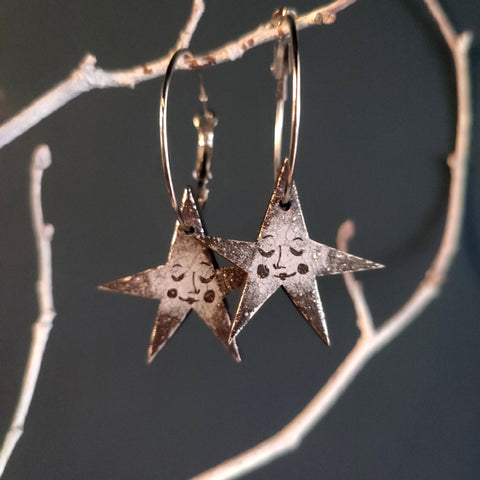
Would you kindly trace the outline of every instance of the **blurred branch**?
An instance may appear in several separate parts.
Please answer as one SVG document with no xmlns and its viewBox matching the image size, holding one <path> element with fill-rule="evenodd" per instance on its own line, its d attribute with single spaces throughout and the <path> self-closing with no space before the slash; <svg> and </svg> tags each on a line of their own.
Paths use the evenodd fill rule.
<svg viewBox="0 0 480 480">
<path fill-rule="evenodd" d="M 363 292 L 362 284 L 356 279 L 353 273 L 348 272 L 343 274 L 346 287 L 354 305 L 357 316 L 357 325 L 360 331 L 361 336 L 365 338 L 369 338 L 373 335 L 375 330 L 373 321 L 369 307 Z M 355 233 L 355 229 L 353 221 L 347 219 L 339 228 L 337 236 L 337 245 L 340 250 L 348 252 L 348 246 L 349 242 L 353 237 Z"/>
<path fill-rule="evenodd" d="M 369 360 L 395 338 L 411 323 L 416 319 L 439 292 L 458 248 L 464 212 L 468 162 L 471 133 L 472 114 L 471 79 L 468 54 L 473 35 L 469 32 L 457 34 L 451 25 L 446 15 L 436 0 L 424 0 L 439 27 L 452 54 L 455 67 L 457 90 L 457 124 L 455 148 L 447 160 L 451 174 L 447 218 L 440 246 L 432 264 L 426 273 L 425 278 L 404 305 L 376 330 L 360 284 L 351 273 L 344 274 L 344 279 L 356 311 L 358 324 L 361 334 L 354 347 L 327 382 L 305 408 L 289 423 L 276 434 L 250 449 L 192 478 L 191 480 L 225 480 L 238 478 L 265 465 L 297 448 L 308 434 L 328 412 Z M 354 234 L 353 223 L 345 222 L 339 229 L 338 238 L 339 248 L 347 250 L 348 242 Z"/>
<path fill-rule="evenodd" d="M 94 55 L 87 54 L 70 76 L 37 99 L 24 109 L 0 126 L 0 148 L 11 142 L 58 109 L 83 93 L 95 89 L 122 87 L 134 88 L 137 84 L 163 75 L 174 51 L 180 48 L 188 47 L 205 8 L 204 0 L 193 0 L 191 14 L 180 34 L 174 48 L 164 56 L 153 61 L 124 70 L 106 71 L 96 66 L 96 59 Z M 194 69 L 211 66 L 228 61 L 233 61 L 243 56 L 245 52 L 259 45 L 273 40 L 284 33 L 281 27 L 275 27 L 269 22 L 259 26 L 254 30 L 229 43 L 202 55 L 192 57 L 179 61 L 178 69 Z M 328 5 L 315 9 L 308 13 L 298 16 L 297 21 L 297 30 L 316 25 L 330 24 L 335 21 L 337 13 L 357 1 L 355 0 L 336 0 Z"/>
<path fill-rule="evenodd" d="M 23 432 L 25 422 L 35 389 L 46 345 L 56 312 L 55 313 L 52 291 L 51 242 L 54 231 L 52 224 L 44 224 L 41 199 L 41 183 L 44 170 L 51 164 L 51 156 L 49 148 L 44 144 L 35 149 L 32 156 L 30 189 L 32 220 L 38 255 L 38 266 L 39 276 L 37 284 L 37 294 L 39 306 L 39 316 L 33 327 L 32 338 L 29 355 L 24 375 L 21 391 L 13 418 L 0 452 L 0 478 L 3 473 L 6 465 L 17 443 Z"/>
</svg>

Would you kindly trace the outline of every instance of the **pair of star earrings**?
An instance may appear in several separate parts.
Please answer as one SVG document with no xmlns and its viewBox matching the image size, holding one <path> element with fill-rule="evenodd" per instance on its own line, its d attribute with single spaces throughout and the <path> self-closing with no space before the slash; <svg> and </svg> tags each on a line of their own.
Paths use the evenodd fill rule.
<svg viewBox="0 0 480 480">
<path fill-rule="evenodd" d="M 275 44 L 272 72 L 277 82 L 274 157 L 275 186 L 257 240 L 253 242 L 223 239 L 206 235 L 200 212 L 208 197 L 207 183 L 211 176 L 214 129 L 218 120 L 207 106 L 207 98 L 202 82 L 200 88 L 201 113 L 193 118 L 198 132 L 197 163 L 193 175 L 197 182 L 196 192 L 189 187 L 185 187 L 181 204 L 177 202 L 170 166 L 167 133 L 167 103 L 170 81 L 178 60 L 192 55 L 187 49 L 179 50 L 173 55 L 167 68 L 161 93 L 159 121 L 162 162 L 171 203 L 177 219 L 166 264 L 104 284 L 99 288 L 159 300 L 160 302 L 148 352 L 149 363 L 165 345 L 192 309 L 203 319 L 236 360 L 241 361 L 235 338 L 264 303 L 281 286 L 297 308 L 317 334 L 329 345 L 330 341 L 323 309 L 316 281 L 317 276 L 381 268 L 381 265 L 313 241 L 309 238 L 293 176 L 296 158 L 300 115 L 300 63 L 294 14 L 285 8 L 275 12 L 272 21 L 275 26 L 288 25 L 288 33 L 278 38 Z M 292 110 L 289 155 L 281 162 L 281 153 L 284 109 L 290 73 L 292 94 Z M 244 286 L 235 316 L 231 319 L 225 298 L 231 291 Z M 212 255 L 213 250 L 231 262 L 234 266 L 220 269 Z"/>
</svg>

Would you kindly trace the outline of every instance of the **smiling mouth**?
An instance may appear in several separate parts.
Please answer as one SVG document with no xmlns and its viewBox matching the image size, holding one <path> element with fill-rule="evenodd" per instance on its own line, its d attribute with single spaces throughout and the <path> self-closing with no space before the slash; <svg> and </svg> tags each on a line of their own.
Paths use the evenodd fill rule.
<svg viewBox="0 0 480 480">
<path fill-rule="evenodd" d="M 186 298 L 180 297 L 179 298 L 179 299 L 185 302 L 186 302 L 191 305 L 192 304 L 199 301 L 198 299 L 195 299 L 191 297 Z"/>
<path fill-rule="evenodd" d="M 296 275 L 296 272 L 295 272 L 288 274 L 284 272 L 282 272 L 282 273 L 274 275 L 276 277 L 281 279 L 282 281 L 285 280 L 285 279 L 293 276 Z"/>
</svg>

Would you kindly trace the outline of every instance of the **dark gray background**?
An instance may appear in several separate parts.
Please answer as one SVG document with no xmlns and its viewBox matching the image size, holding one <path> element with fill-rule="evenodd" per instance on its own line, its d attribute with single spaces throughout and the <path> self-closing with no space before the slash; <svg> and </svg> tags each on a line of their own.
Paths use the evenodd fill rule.
<svg viewBox="0 0 480 480">
<path fill-rule="evenodd" d="M 160 165 L 157 122 L 160 79 L 135 88 L 90 92 L 71 102 L 0 152 L 0 277 L 0 432 L 6 431 L 16 401 L 37 308 L 35 296 L 36 260 L 28 207 L 29 156 L 36 143 L 49 143 L 54 163 L 44 176 L 44 217 L 56 227 L 53 246 L 54 292 L 57 313 L 25 432 L 6 471 L 5 480 L 54 479 L 185 479 L 259 442 L 289 421 L 311 398 L 351 348 L 358 335 L 352 306 L 340 277 L 322 278 L 319 285 L 333 342 L 331 349 L 324 346 L 280 290 L 266 303 L 239 339 L 244 362 L 237 366 L 194 312 L 150 367 L 144 361 L 157 306 L 154 301 L 96 291 L 96 285 L 165 262 L 174 224 Z M 448 177 L 445 157 L 453 149 L 455 117 L 454 75 L 449 54 L 421 0 L 363 0 L 339 15 L 335 25 L 300 31 L 303 108 L 296 180 L 311 238 L 333 246 L 339 224 L 350 217 L 358 224 L 352 252 L 388 265 L 384 271 L 360 274 L 378 324 L 398 308 L 420 280 L 437 247 L 444 222 Z M 480 474 L 479 355 L 480 314 L 479 134 L 474 136 L 465 226 L 461 248 L 441 297 L 428 307 L 419 320 L 373 360 L 298 451 L 247 477 L 251 479 L 477 479 Z M 122 68 L 154 59 L 169 50 L 189 12 L 190 1 L 116 0 L 1 1 L 0 85 L 6 97 L 0 114 L 6 118 L 66 76 L 88 50 L 95 54 L 103 68 Z M 242 60 L 209 69 L 204 75 L 211 102 L 221 120 L 216 131 L 211 195 L 205 217 L 209 233 L 253 241 L 272 190 L 272 139 L 274 107 L 274 82 L 269 71 L 272 43 L 249 51 Z M 194 52 L 207 51 L 269 19 L 278 2 L 207 0 L 207 9 L 191 44 Z M 177 189 L 190 182 L 197 137 L 190 120 L 197 108 L 195 74 L 177 73 L 172 88 L 169 140 Z M 471 28 L 480 36 L 480 9 L 477 1 L 441 1 L 457 29 Z M 472 53 L 474 85 L 478 85 L 480 59 L 478 42 Z M 292 5 L 301 13 L 318 5 L 314 0 L 301 0 Z"/>
</svg>

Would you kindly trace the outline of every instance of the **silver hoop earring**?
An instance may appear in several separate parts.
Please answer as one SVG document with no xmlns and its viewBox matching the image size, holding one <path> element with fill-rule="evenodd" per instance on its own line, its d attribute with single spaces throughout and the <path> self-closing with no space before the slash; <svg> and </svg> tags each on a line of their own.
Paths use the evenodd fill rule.
<svg viewBox="0 0 480 480">
<path fill-rule="evenodd" d="M 349 254 L 316 242 L 309 238 L 293 176 L 296 162 L 300 116 L 300 62 L 296 27 L 294 14 L 286 8 L 274 12 L 272 22 L 276 27 L 286 23 L 289 33 L 278 38 L 276 42 L 272 72 L 277 81 L 277 101 L 274 144 L 274 167 L 276 184 L 256 241 L 249 242 L 202 236 L 198 236 L 206 245 L 245 271 L 247 275 L 240 302 L 233 321 L 230 342 L 243 329 L 262 305 L 281 286 L 313 329 L 326 343 L 330 343 L 325 317 L 315 277 L 340 273 L 380 268 L 382 265 Z M 289 155 L 281 162 L 281 143 L 287 84 L 291 71 L 292 77 L 292 105 Z"/>
<path fill-rule="evenodd" d="M 197 159 L 194 177 L 197 181 L 196 196 L 190 187 L 185 187 L 181 203 L 177 202 L 170 166 L 167 131 L 167 106 L 170 83 L 178 59 L 185 56 L 192 56 L 188 50 L 183 49 L 176 52 L 171 59 L 166 72 L 160 98 L 159 122 L 162 163 L 171 203 L 177 219 L 166 264 L 104 284 L 99 288 L 107 290 L 160 300 L 159 308 L 148 351 L 148 363 L 162 349 L 193 308 L 212 330 L 236 360 L 241 361 L 236 343 L 228 341 L 231 328 L 231 321 L 224 297 L 232 290 L 242 285 L 246 276 L 239 267 L 218 268 L 211 251 L 198 241 L 194 234 L 204 234 L 204 226 L 196 200 L 203 205 L 209 195 L 206 185 L 211 177 L 210 169 L 213 149 L 213 132 L 218 120 L 206 104 L 207 98 L 202 82 L 200 87 L 201 112 L 194 117 L 194 124 L 198 131 Z"/>
</svg>

